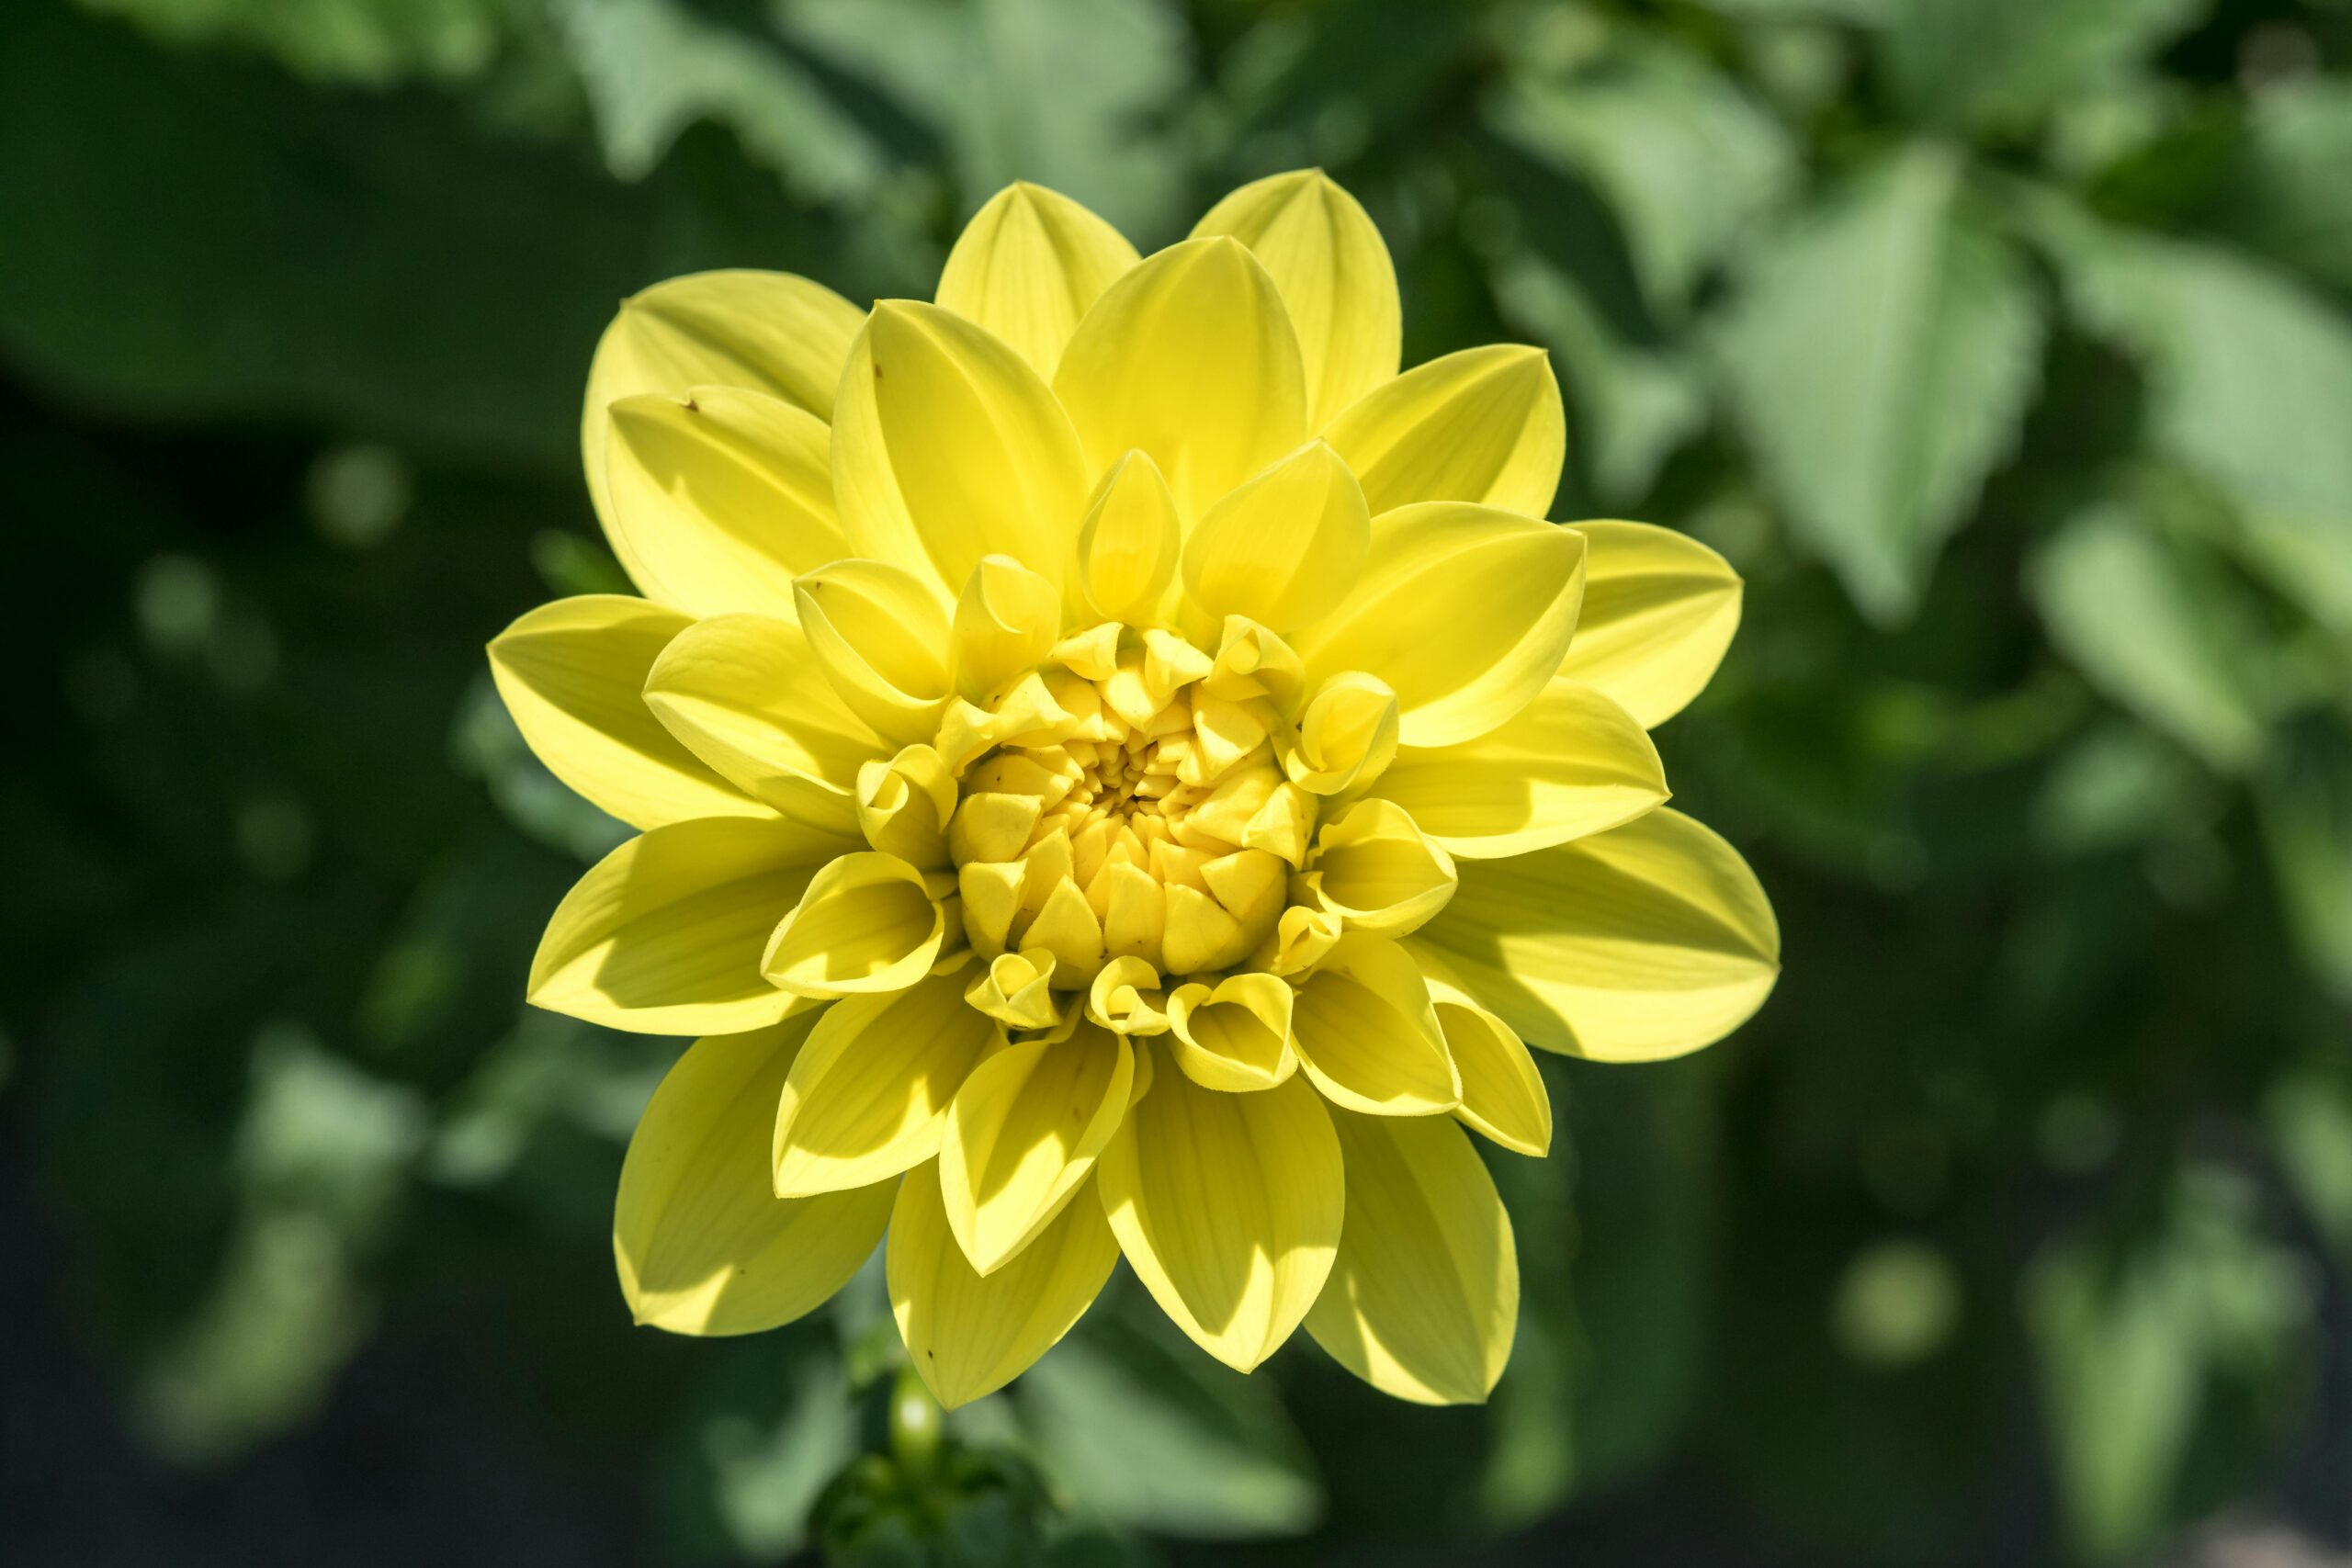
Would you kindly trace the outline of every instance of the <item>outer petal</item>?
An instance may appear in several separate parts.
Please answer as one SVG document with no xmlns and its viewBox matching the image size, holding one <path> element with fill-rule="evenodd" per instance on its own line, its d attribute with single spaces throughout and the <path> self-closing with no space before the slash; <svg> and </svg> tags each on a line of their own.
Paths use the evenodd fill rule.
<svg viewBox="0 0 2352 1568">
<path fill-rule="evenodd" d="M 985 554 L 1004 553 L 1057 582 L 1088 499 L 1087 477 L 1069 419 L 1035 370 L 1002 341 L 953 311 L 919 301 L 880 302 L 851 350 L 836 407 L 832 455 L 835 494 L 842 525 L 857 554 L 905 567 L 953 601 Z"/>
<path fill-rule="evenodd" d="M 1528 1043 L 1543 1048 L 1609 1061 L 1671 1057 L 1711 1043 L 1737 1027 L 1761 1005 L 1779 975 L 1779 931 L 1764 892 L 1736 852 L 1711 830 L 1667 807 L 1611 831 L 1510 860 L 1461 863 L 1461 886 L 1447 909 L 1410 941 L 1435 951 L 1445 966 Z"/>
<path fill-rule="evenodd" d="M 1338 1111 L 1333 1118 L 1344 1153 L 1349 1190 L 1347 1221 L 1337 1264 L 1306 1325 L 1318 1345 L 1357 1375 L 1389 1394 L 1430 1404 L 1483 1403 L 1508 1361 L 1515 1333 L 1519 1281 L 1510 1223 L 1487 1170 L 1461 1129 L 1449 1120 L 1365 1117 Z"/>
<path fill-rule="evenodd" d="M 1343 936 L 1300 987 L 1293 1016 L 1293 1043 L 1309 1077 L 1325 1096 L 1340 1105 L 1369 1114 L 1419 1116 L 1452 1111 L 1460 1101 L 1461 1085 L 1423 979 L 1407 951 L 1391 942 L 1361 935 Z"/>
<path fill-rule="evenodd" d="M 951 1228 L 974 1269 L 989 1275 L 1022 1251 L 1052 1220 L 1092 1171 L 1097 1157 L 1125 1120 L 1134 1081 L 1134 1052 L 1125 1039 L 1083 1021 L 1068 1040 L 1012 1044 L 992 1055 L 967 1077 L 950 1109 L 938 1172 Z"/>
<path fill-rule="evenodd" d="M 829 288 L 796 275 L 734 269 L 689 275 L 659 283 L 627 299 L 599 342 L 590 370 L 582 426 L 584 468 L 597 513 L 609 527 L 612 512 L 606 491 L 606 409 L 619 399 L 650 392 L 678 396 L 695 385 L 726 385 L 768 392 L 828 421 L 848 348 L 863 320 L 863 312 Z"/>
<path fill-rule="evenodd" d="M 1401 352 L 1401 306 L 1393 262 L 1376 227 L 1355 198 L 1317 169 L 1272 175 L 1240 187 L 1217 203 L 1194 228 L 1193 237 L 1229 235 L 1246 243 L 1272 276 L 1289 310 L 1302 349 L 1309 402 L 1310 428 L 1319 428 L 1369 390 L 1396 375 Z"/>
<path fill-rule="evenodd" d="M 931 896 L 922 872 L 894 856 L 871 850 L 842 855 L 811 877 L 798 904 L 776 926 L 761 959 L 762 971 L 774 985 L 805 996 L 828 997 L 901 990 L 927 975 L 946 937 L 946 912 Z"/>
<path fill-rule="evenodd" d="M 1056 373 L 1054 390 L 1071 413 L 1092 472 L 1102 472 L 1130 449 L 1141 449 L 1156 462 L 1185 519 L 1193 519 L 1239 482 L 1301 444 L 1307 434 L 1306 394 L 1297 339 L 1272 278 L 1241 244 L 1229 239 L 1190 240 L 1153 254 L 1111 286 L 1080 323 Z"/>
<path fill-rule="evenodd" d="M 1371 564 L 1354 592 L 1330 618 L 1295 640 L 1314 682 L 1348 670 L 1363 670 L 1385 681 L 1398 696 L 1402 743 L 1420 748 L 1451 745 L 1487 733 L 1529 705 L 1557 670 L 1575 629 L 1584 581 L 1585 543 L 1572 531 L 1482 505 L 1436 503 L 1408 506 L 1373 519 Z"/>
<path fill-rule="evenodd" d="M 691 624 L 686 616 L 639 599 L 616 595 L 588 595 L 557 601 L 526 614 L 491 643 L 489 652 L 494 683 L 523 736 L 539 760 L 568 786 L 610 814 L 640 829 L 714 815 L 764 816 L 764 807 L 709 769 L 664 728 L 639 696 L 649 671 L 668 644 Z"/>
<path fill-rule="evenodd" d="M 1323 434 L 1359 477 L 1374 514 L 1416 502 L 1457 501 L 1490 505 L 1542 518 L 1556 493 L 1565 450 L 1565 421 L 1559 389 L 1544 351 L 1513 345 L 1489 345 L 1442 356 L 1379 386 L 1329 423 Z"/>
<path fill-rule="evenodd" d="M 912 1363 L 935 1398 L 952 1409 L 1001 1388 L 1059 1341 L 1098 1295 L 1118 1259 L 1118 1248 L 1098 1202 L 1082 1191 L 1016 1258 L 985 1279 L 972 1269 L 949 1228 L 935 1172 L 929 1167 L 910 1171 L 901 1184 L 890 1224 L 886 1269 L 893 1312 Z"/>
<path fill-rule="evenodd" d="M 1005 188 L 980 209 L 965 228 L 948 256 L 937 289 L 937 303 L 983 326 L 1024 357 L 1043 378 L 1051 378 L 1077 323 L 1110 283 L 1137 262 L 1137 252 L 1115 229 L 1080 203 L 1045 187 L 1021 181 Z"/>
<path fill-rule="evenodd" d="M 737 614 L 693 623 L 672 640 L 643 680 L 643 704 L 678 741 L 737 786 L 784 815 L 853 836 L 858 829 L 854 795 L 860 766 L 891 750 L 879 735 L 853 714 L 823 677 L 806 637 L 793 619 Z"/>
<path fill-rule="evenodd" d="M 1371 791 L 1407 808 L 1424 833 L 1460 857 L 1494 858 L 1515 855 L 1616 827 L 1664 803 L 1668 795 L 1661 763 L 1642 726 L 1610 698 L 1573 679 L 1555 677 L 1513 721 L 1468 742 L 1437 749 L 1402 748 Z"/>
<path fill-rule="evenodd" d="M 1611 696 L 1646 728 L 1654 728 L 1677 713 L 1703 688 L 1722 659 L 1740 620 L 1743 584 L 1737 574 L 1715 551 L 1686 536 L 1645 524 L 1597 520 L 1574 525 L 1588 540 L 1587 591 L 1579 624 L 1560 671 Z"/>
<path fill-rule="evenodd" d="M 831 494 L 830 430 L 823 420 L 781 399 L 749 389 L 697 386 L 681 398 L 649 392 L 613 403 L 606 448 L 610 538 L 624 567 L 650 597 L 701 616 L 741 610 L 789 612 L 792 576 L 848 554 Z"/>
<path fill-rule="evenodd" d="M 1097 1165 L 1097 1185 L 1122 1253 L 1168 1315 L 1207 1352 L 1243 1371 L 1253 1370 L 1288 1337 L 1321 1290 L 1339 1240 L 1345 1199 L 1340 1148 L 1322 1102 L 1310 1085 L 1296 1077 L 1261 1093 L 1231 1094 L 1206 1089 L 1163 1066 Z"/>
<path fill-rule="evenodd" d="M 1184 547 L 1182 563 L 1186 597 L 1217 626 L 1226 615 L 1239 615 L 1283 635 L 1322 618 L 1341 602 L 1362 575 L 1370 544 L 1370 516 L 1357 481 L 1329 446 L 1317 441 L 1231 491 L 1214 504 L 1196 525 Z"/>
<path fill-rule="evenodd" d="M 684 1334 L 728 1335 L 763 1331 L 792 1321 L 821 1303 L 851 1278 L 881 1238 L 895 1194 L 889 1183 L 797 1201 L 775 1198 L 763 1152 L 783 1082 L 818 1015 L 806 1014 L 767 1030 L 699 1040 L 671 1067 L 639 1122 L 623 1166 L 614 1219 L 614 1246 L 622 1288 L 637 1323 Z"/>
<path fill-rule="evenodd" d="M 619 847 L 589 871 L 558 905 L 534 958 L 527 996 L 537 1005 L 615 1028 L 653 1033 L 736 1032 L 776 1022 L 809 1004 L 770 985 L 760 974 L 761 955 L 778 919 L 792 908 L 819 869 L 851 846 L 831 834 L 775 818 L 713 818 L 658 827 Z"/>
<path fill-rule="evenodd" d="M 1003 1037 L 995 1022 L 962 1003 L 966 972 L 930 977 L 898 994 L 851 998 L 828 1008 L 785 1081 L 770 1122 L 774 1190 L 783 1196 L 799 1196 L 859 1188 L 899 1173 L 932 1157 L 939 1147 L 948 1107 L 973 1068 Z"/>
</svg>

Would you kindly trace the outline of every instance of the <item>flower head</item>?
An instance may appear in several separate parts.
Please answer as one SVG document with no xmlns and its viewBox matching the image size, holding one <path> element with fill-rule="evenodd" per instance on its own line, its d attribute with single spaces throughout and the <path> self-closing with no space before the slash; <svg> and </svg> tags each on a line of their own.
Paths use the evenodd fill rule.
<svg viewBox="0 0 2352 1568">
<path fill-rule="evenodd" d="M 842 1284 L 886 1234 L 888 1288 L 914 1366 L 948 1404 L 1001 1387 L 1077 1321 L 1122 1256 L 1171 1319 L 1215 1357 L 1249 1371 L 1299 1327 L 1377 1387 L 1425 1403 L 1483 1399 L 1509 1356 L 1518 1287 L 1509 1222 L 1465 1128 L 1524 1156 L 1547 1148 L 1551 1111 L 1527 1045 L 1601 1059 L 1661 1058 L 1713 1042 L 1758 1008 L 1776 976 L 1778 933 L 1757 882 L 1724 841 L 1673 810 L 1647 734 L 1704 685 L 1737 622 L 1739 580 L 1703 546 L 1635 523 L 1548 524 L 1565 440 L 1557 385 L 1536 350 L 1476 348 L 1398 373 L 1400 308 L 1389 256 L 1363 209 L 1317 172 L 1238 190 L 1181 243 L 1143 260 L 1102 220 L 1053 192 L 1016 185 L 979 211 L 949 256 L 936 300 L 855 308 L 807 279 L 742 271 L 679 277 L 628 300 L 596 353 L 582 429 L 590 487 L 610 541 L 645 597 L 575 597 L 527 614 L 492 646 L 496 681 L 526 738 L 558 777 L 642 832 L 589 872 L 555 912 L 530 976 L 537 1004 L 621 1029 L 700 1035 L 655 1094 L 628 1153 L 614 1229 L 622 1286 L 639 1321 L 686 1333 L 746 1333 L 805 1314 Z"/>
</svg>

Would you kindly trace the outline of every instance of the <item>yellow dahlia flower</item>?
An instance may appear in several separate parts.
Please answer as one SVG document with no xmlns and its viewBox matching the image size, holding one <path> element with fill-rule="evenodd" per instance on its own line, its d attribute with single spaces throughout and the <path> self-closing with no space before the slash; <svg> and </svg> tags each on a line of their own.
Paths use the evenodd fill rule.
<svg viewBox="0 0 2352 1568">
<path fill-rule="evenodd" d="M 1527 1045 L 1610 1061 L 1663 1057 L 1708 1044 L 1752 1014 L 1775 981 L 1779 939 L 1765 896 L 1733 849 L 1674 810 L 1647 734 L 1704 685 L 1737 623 L 1740 581 L 1713 551 L 1636 523 L 1548 524 L 1565 443 L 1558 387 L 1538 350 L 1480 347 L 1399 373 L 1400 299 L 1384 242 L 1358 203 L 1317 172 L 1250 184 L 1148 259 L 1078 203 L 1028 185 L 1001 193 L 962 233 L 931 303 L 887 299 L 865 312 L 805 278 L 741 270 L 675 278 L 626 302 L 594 359 L 582 429 L 588 481 L 607 536 L 644 597 L 574 597 L 527 614 L 491 647 L 497 685 L 537 755 L 589 800 L 642 831 L 590 871 L 554 912 L 529 977 L 537 1004 L 620 1029 L 699 1035 L 652 1098 L 626 1157 L 614 1225 L 620 1283 L 639 1321 L 685 1334 L 754 1332 L 805 1314 L 845 1282 L 887 1234 L 887 1285 L 913 1366 L 949 1406 L 1003 1386 L 1072 1326 L 1122 1258 L 1184 1333 L 1229 1366 L 1254 1369 L 1299 1327 L 1376 1387 L 1430 1404 L 1483 1399 L 1510 1353 L 1519 1290 L 1510 1223 L 1466 1129 L 1525 1156 L 1547 1150 L 1551 1111 Z"/>
</svg>

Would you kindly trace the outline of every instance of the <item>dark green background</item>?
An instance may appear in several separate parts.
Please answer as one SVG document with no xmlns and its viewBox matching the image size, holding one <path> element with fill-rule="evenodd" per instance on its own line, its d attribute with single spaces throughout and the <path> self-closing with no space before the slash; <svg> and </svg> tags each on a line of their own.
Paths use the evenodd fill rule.
<svg viewBox="0 0 2352 1568">
<path fill-rule="evenodd" d="M 0 724 L 0 1559 L 16 1565 L 775 1562 L 811 1543 L 845 1562 L 2221 1562 L 2261 1541 L 2310 1563 L 2352 1541 L 2352 7 L 2316 0 L 1606 0 L 1492 5 L 1018 0 L 14 0 L 0 8 L 0 431 L 8 695 Z M 608 1264 L 609 1199 L 628 1127 L 675 1047 L 524 1011 L 520 981 L 546 911 L 616 831 L 537 768 L 486 690 L 482 642 L 540 599 L 614 584 L 573 456 L 586 357 L 622 294 L 706 265 L 798 269 L 859 298 L 927 292 L 960 218 L 1014 176 L 1086 199 L 1149 249 L 1242 178 L 1320 163 L 1365 200 L 1398 259 L 1410 361 L 1500 337 L 1552 349 L 1572 425 L 1559 516 L 1634 515 L 1698 534 L 1747 575 L 1747 625 L 1708 696 L 1659 736 L 1679 800 L 1749 853 L 1784 921 L 1787 976 L 1756 1022 L 1698 1058 L 1642 1069 L 1547 1063 L 1562 1133 L 1549 1162 L 1493 1156 L 1517 1222 L 1526 1296 L 1514 1365 L 1486 1410 L 1420 1411 L 1364 1391 L 1304 1342 L 1244 1381 L 1176 1342 L 1129 1280 L 1013 1393 L 959 1413 L 933 1459 L 888 1441 L 896 1344 L 874 1279 L 776 1336 L 704 1345 L 630 1329 Z"/>
</svg>

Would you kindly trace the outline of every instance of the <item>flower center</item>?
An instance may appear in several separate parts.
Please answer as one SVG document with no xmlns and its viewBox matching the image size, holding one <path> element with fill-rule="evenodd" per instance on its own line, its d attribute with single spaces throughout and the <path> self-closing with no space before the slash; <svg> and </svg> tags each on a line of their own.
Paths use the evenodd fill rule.
<svg viewBox="0 0 2352 1568">
<path fill-rule="evenodd" d="M 1050 956 L 1052 990 L 1084 990 L 1110 962 L 1136 958 L 1161 977 L 1208 975 L 1242 965 L 1273 937 L 1312 824 L 1312 806 L 1284 781 L 1261 700 L 1215 677 L 1222 666 L 1171 632 L 1107 626 L 1057 651 L 1057 663 L 1037 672 L 1045 723 L 1004 737 L 967 770 L 948 840 L 964 901 L 966 933 L 984 958 L 1021 953 L 1040 966 Z M 1000 728 L 1021 725 L 1018 692 L 996 705 Z"/>
</svg>

